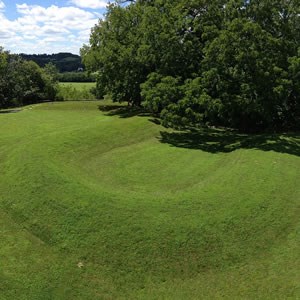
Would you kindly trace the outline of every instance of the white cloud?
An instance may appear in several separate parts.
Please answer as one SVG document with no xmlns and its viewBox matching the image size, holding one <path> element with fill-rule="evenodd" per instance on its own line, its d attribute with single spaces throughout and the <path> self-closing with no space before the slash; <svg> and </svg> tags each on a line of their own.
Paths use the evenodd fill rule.
<svg viewBox="0 0 300 300">
<path fill-rule="evenodd" d="M 45 53 L 64 52 L 69 51 L 74 53 L 78 53 L 80 48 L 83 44 L 88 42 L 91 28 L 98 22 L 99 14 L 93 13 L 80 8 L 71 6 L 67 7 L 60 7 L 53 5 L 49 7 L 43 7 L 38 5 L 19 4 L 15 5 L 20 16 L 14 20 L 9 20 L 0 10 L 0 45 L 13 52 L 36 53 Z"/>
<path fill-rule="evenodd" d="M 34 23 L 36 24 L 43 23 L 46 25 L 52 25 L 55 29 L 59 28 L 70 29 L 80 29 L 89 27 L 89 28 L 93 26 L 97 20 L 94 14 L 92 13 L 76 7 L 60 7 L 53 5 L 47 8 L 42 7 L 37 5 L 30 5 L 24 4 L 18 5 L 17 3 L 17 11 L 24 16 L 18 19 L 22 23 Z"/>
<path fill-rule="evenodd" d="M 6 7 L 5 6 L 4 2 L 0 0 L 0 10 L 2 10 Z"/>
<path fill-rule="evenodd" d="M 86 8 L 97 9 L 106 8 L 108 1 L 98 0 L 72 0 L 69 2 L 77 6 L 82 8 Z"/>
</svg>

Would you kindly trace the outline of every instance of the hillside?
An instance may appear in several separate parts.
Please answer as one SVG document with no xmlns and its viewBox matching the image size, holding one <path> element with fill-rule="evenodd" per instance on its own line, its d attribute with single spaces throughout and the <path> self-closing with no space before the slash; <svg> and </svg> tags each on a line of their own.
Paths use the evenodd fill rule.
<svg viewBox="0 0 300 300">
<path fill-rule="evenodd" d="M 194 132 L 178 132 L 165 129 L 147 116 L 130 114 L 125 108 L 101 102 L 91 101 L 41 104 L 27 107 L 19 113 L 0 113 L 0 218 L 1 228 L 0 251 L 0 299 L 239 299 L 296 299 L 300 297 L 299 276 L 299 260 L 300 134 L 270 135 L 242 135 L 214 130 Z"/>
<path fill-rule="evenodd" d="M 20 54 L 21 57 L 26 60 L 36 62 L 40 67 L 44 67 L 46 64 L 51 63 L 55 64 L 59 71 L 60 72 L 68 72 L 77 71 L 79 67 L 80 68 L 84 68 L 83 67 L 80 56 L 70 53 L 59 53 L 55 54 Z"/>
</svg>

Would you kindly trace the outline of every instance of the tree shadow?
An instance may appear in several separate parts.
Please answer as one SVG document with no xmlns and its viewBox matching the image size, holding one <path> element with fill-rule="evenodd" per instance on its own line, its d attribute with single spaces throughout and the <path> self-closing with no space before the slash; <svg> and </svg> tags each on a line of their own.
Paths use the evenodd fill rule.
<svg viewBox="0 0 300 300">
<path fill-rule="evenodd" d="M 4 114 L 17 113 L 23 111 L 20 109 L 9 109 L 7 110 L 0 110 L 0 114 Z"/>
<path fill-rule="evenodd" d="M 118 116 L 121 118 L 128 118 L 136 116 L 149 116 L 150 114 L 146 112 L 143 108 L 139 107 L 135 107 L 127 106 L 121 104 L 117 105 L 99 105 L 98 108 L 100 111 L 105 112 L 105 115 L 110 116 Z"/>
<path fill-rule="evenodd" d="M 300 134 L 257 134 L 253 135 L 247 134 L 241 134 L 230 131 L 207 129 L 201 130 L 173 132 L 161 131 L 159 139 L 162 143 L 170 144 L 172 146 L 190 149 L 196 149 L 212 153 L 228 153 L 240 149 L 257 149 L 265 151 L 272 151 L 291 154 L 296 156 L 300 156 Z"/>
<path fill-rule="evenodd" d="M 161 131 L 159 139 L 161 143 L 165 143 L 175 147 L 200 150 L 212 153 L 228 153 L 240 149 L 257 149 L 265 151 L 272 151 L 291 154 L 296 156 L 300 156 L 300 133 L 278 134 L 274 133 L 252 134 L 242 134 L 235 131 L 212 129 L 189 129 L 191 130 L 179 131 Z M 125 106 L 124 104 L 112 104 L 106 105 L 102 104 L 97 107 L 102 112 L 103 112 L 108 116 L 118 116 L 121 118 L 128 118 L 136 116 L 149 117 L 149 121 L 157 125 L 161 125 L 160 119 L 150 114 L 140 107 Z"/>
<path fill-rule="evenodd" d="M 149 119 L 149 121 L 157 125 L 161 125 L 161 120 L 159 118 L 155 118 L 153 117 Z"/>
</svg>

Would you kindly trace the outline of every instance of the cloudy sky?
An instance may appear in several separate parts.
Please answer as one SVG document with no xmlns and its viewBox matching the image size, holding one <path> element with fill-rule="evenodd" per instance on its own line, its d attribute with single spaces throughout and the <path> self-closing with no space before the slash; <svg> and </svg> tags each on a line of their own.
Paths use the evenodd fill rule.
<svg viewBox="0 0 300 300">
<path fill-rule="evenodd" d="M 69 52 L 78 54 L 81 46 L 88 41 L 91 27 L 93 27 L 104 14 L 108 0 L 0 0 L 0 45 L 14 53 L 46 53 Z"/>
</svg>

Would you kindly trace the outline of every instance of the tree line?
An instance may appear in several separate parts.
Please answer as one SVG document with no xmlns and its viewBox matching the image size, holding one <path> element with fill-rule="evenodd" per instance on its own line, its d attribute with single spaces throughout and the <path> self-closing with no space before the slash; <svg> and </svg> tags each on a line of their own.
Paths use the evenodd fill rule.
<svg viewBox="0 0 300 300">
<path fill-rule="evenodd" d="M 0 46 L 0 108 L 4 108 L 37 103 L 46 100 L 50 101 L 59 100 L 57 96 L 58 91 L 57 74 L 57 70 L 55 66 L 51 64 L 46 65 L 43 69 L 34 62 L 32 61 L 27 61 L 23 59 L 18 55 L 11 54 Z"/>
<path fill-rule="evenodd" d="M 48 64 L 51 63 L 55 65 L 60 73 L 69 72 L 75 72 L 79 70 L 77 69 L 83 69 L 84 67 L 81 61 L 81 56 L 70 53 L 66 53 L 62 52 L 63 53 L 51 54 L 22 54 L 24 53 L 19 54 L 22 59 L 29 61 L 33 61 L 43 68 L 44 67 Z"/>
<path fill-rule="evenodd" d="M 246 131 L 296 129 L 300 127 L 300 6 L 298 0 L 160 0 L 120 1 L 109 6 L 105 19 L 100 21 L 92 30 L 89 45 L 82 46 L 81 53 L 84 63 L 90 71 L 97 71 L 97 95 L 111 94 L 113 101 L 127 101 L 132 105 L 142 106 L 152 113 L 159 114 L 165 126 L 179 127 L 200 126 L 223 126 Z M 121 2 L 128 2 L 125 6 Z"/>
<path fill-rule="evenodd" d="M 96 78 L 96 74 L 85 72 L 87 71 L 83 71 L 81 72 L 70 72 L 58 73 L 57 77 L 59 81 L 60 82 L 95 82 Z"/>
</svg>

